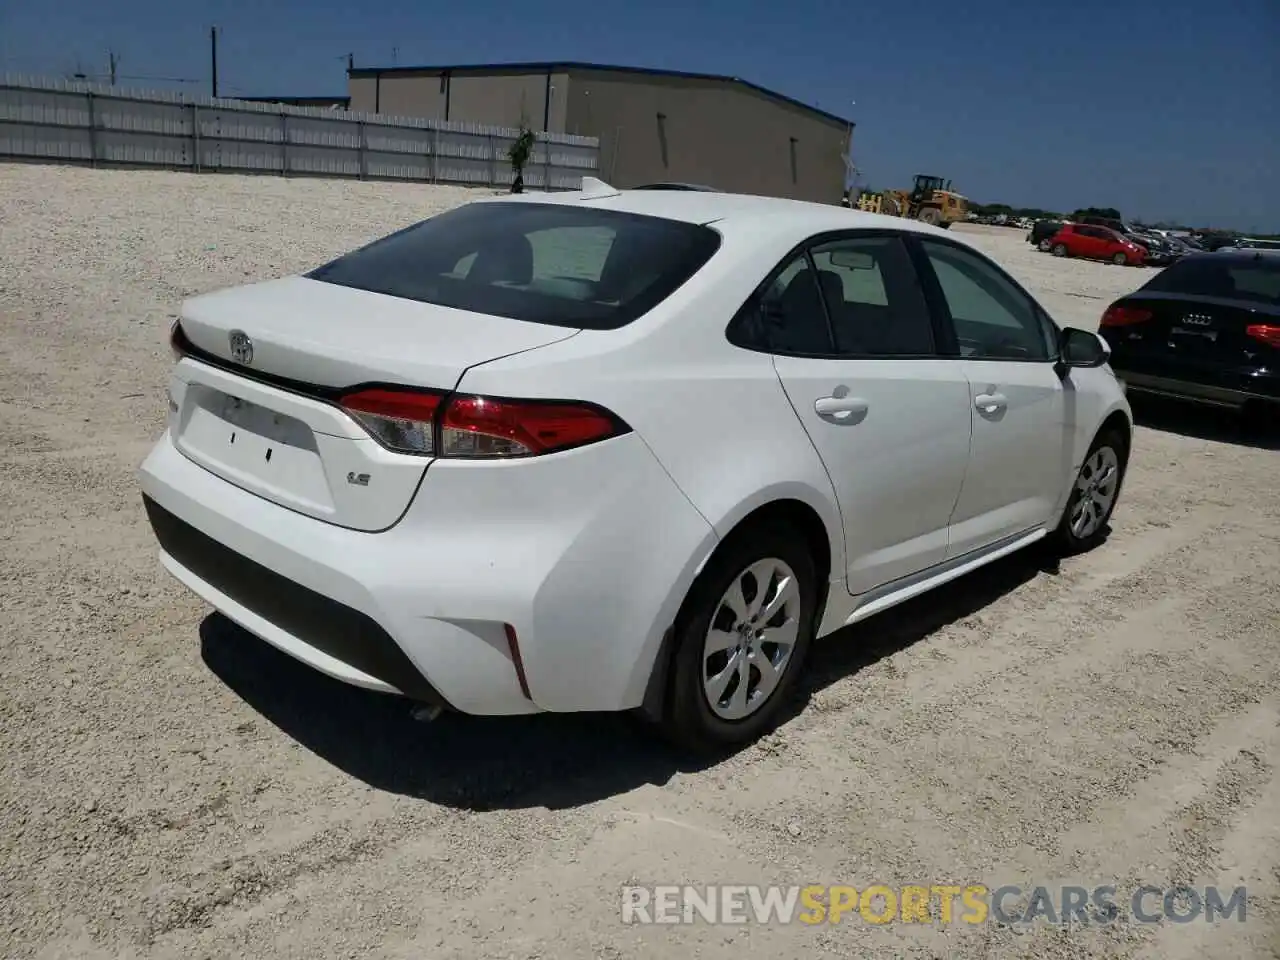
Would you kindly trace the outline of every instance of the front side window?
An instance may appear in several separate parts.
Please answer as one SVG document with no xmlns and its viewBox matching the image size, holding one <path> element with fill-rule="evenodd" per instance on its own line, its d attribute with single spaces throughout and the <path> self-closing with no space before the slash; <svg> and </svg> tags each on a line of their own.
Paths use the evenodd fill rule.
<svg viewBox="0 0 1280 960">
<path fill-rule="evenodd" d="M 669 296 L 700 269 L 720 246 L 720 235 L 706 226 L 573 205 L 509 202 L 472 203 L 441 214 L 343 256 L 307 274 L 311 279 L 436 305 L 537 323 L 592 329 L 614 329 L 635 320 Z"/>
<path fill-rule="evenodd" d="M 853 357 L 917 357 L 935 355 L 935 346 L 931 318 L 907 250 L 899 238 L 882 236 L 843 239 L 815 247 L 812 256 L 829 315 L 837 354 Z"/>
<path fill-rule="evenodd" d="M 948 244 L 921 238 L 920 242 L 933 269 L 949 311 L 962 356 L 968 358 L 1025 361 L 1045 361 L 1052 353 L 1043 324 L 1031 299 L 977 253 Z"/>
</svg>

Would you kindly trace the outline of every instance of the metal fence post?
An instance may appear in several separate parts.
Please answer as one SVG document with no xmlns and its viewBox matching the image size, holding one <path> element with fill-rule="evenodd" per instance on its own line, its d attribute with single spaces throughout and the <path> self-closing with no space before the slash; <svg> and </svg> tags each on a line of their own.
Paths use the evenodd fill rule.
<svg viewBox="0 0 1280 960">
<path fill-rule="evenodd" d="M 431 183 L 438 183 L 439 173 L 440 141 L 440 128 L 434 127 L 431 148 Z"/>
<path fill-rule="evenodd" d="M 488 156 L 489 162 L 488 171 L 489 187 L 497 187 L 496 174 L 496 146 L 492 135 L 486 135 L 486 141 L 488 145 Z"/>
<path fill-rule="evenodd" d="M 201 172 L 200 118 L 199 117 L 198 105 L 193 102 L 191 106 L 192 144 L 192 165 L 195 172 Z"/>
<path fill-rule="evenodd" d="M 358 153 L 358 161 L 359 179 L 363 180 L 367 179 L 367 155 L 366 150 L 367 142 L 366 127 L 364 121 L 357 121 Z"/>
<path fill-rule="evenodd" d="M 551 143 L 549 139 L 544 138 L 543 142 L 544 156 L 544 192 L 551 192 L 552 188 L 551 175 Z"/>
<path fill-rule="evenodd" d="M 281 113 L 281 176 L 287 176 L 289 164 L 288 141 L 288 131 L 287 118 L 289 117 L 282 106 Z"/>
<path fill-rule="evenodd" d="M 86 91 L 88 115 L 90 158 L 91 167 L 96 167 L 98 159 L 97 125 L 94 94 L 90 91 Z"/>
</svg>

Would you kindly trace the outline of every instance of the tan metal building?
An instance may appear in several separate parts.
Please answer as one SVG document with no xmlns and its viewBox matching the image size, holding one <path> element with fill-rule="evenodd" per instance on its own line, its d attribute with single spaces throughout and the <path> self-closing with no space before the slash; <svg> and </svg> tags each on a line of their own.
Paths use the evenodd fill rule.
<svg viewBox="0 0 1280 960">
<path fill-rule="evenodd" d="M 596 137 L 601 141 L 600 178 L 621 187 L 666 181 L 706 184 L 729 191 L 838 203 L 845 186 L 847 156 L 854 123 L 741 79 L 726 76 L 568 62 L 480 65 L 359 68 L 349 69 L 350 110 L 490 124 Z"/>
</svg>

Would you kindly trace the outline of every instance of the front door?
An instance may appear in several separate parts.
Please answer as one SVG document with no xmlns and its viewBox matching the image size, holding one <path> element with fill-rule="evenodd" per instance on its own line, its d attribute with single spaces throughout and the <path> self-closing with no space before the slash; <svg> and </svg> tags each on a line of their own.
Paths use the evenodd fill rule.
<svg viewBox="0 0 1280 960">
<path fill-rule="evenodd" d="M 789 326 L 772 344 L 777 373 L 791 404 L 830 474 L 841 511 L 846 543 L 848 589 L 856 595 L 941 562 L 946 556 L 948 523 L 963 481 L 970 441 L 969 386 L 957 360 L 938 355 L 934 327 L 905 245 L 895 233 L 834 240 L 801 255 L 781 273 L 769 297 L 776 324 Z"/>
<path fill-rule="evenodd" d="M 920 241 L 939 285 L 959 347 L 962 368 L 970 386 L 971 456 L 963 487 L 950 523 L 948 557 L 957 557 L 1051 522 L 1069 474 L 1071 455 L 1071 430 L 1068 421 L 1068 386 L 1055 370 L 1056 345 L 1048 324 L 1027 294 L 978 253 L 944 241 Z"/>
</svg>

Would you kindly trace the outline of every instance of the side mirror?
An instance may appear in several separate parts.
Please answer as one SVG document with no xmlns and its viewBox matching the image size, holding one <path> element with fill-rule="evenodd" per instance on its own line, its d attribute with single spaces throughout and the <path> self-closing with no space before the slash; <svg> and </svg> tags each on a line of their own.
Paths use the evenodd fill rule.
<svg viewBox="0 0 1280 960">
<path fill-rule="evenodd" d="M 1060 366 L 1067 368 L 1079 367 L 1084 368 L 1101 367 L 1109 361 L 1111 352 L 1108 345 L 1101 335 L 1077 328 L 1067 327 L 1062 329 L 1059 346 Z"/>
</svg>

